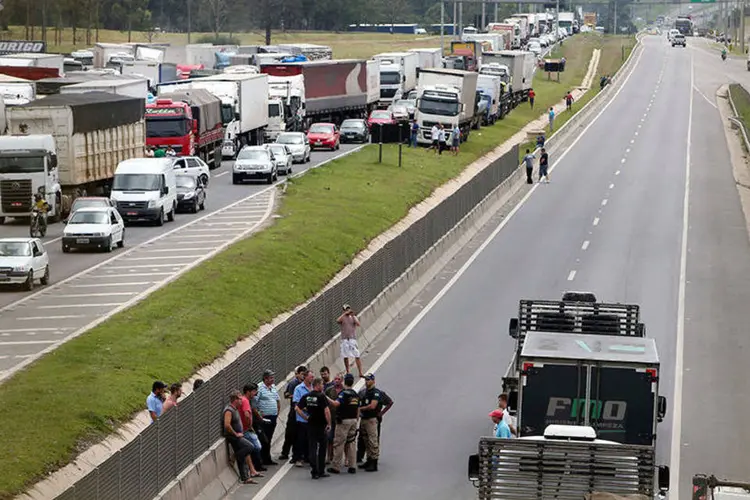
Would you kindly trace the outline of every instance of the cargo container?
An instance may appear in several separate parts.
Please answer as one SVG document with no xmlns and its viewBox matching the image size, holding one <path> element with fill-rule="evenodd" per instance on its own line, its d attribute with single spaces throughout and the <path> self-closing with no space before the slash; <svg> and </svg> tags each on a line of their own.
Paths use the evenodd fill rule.
<svg viewBox="0 0 750 500">
<path fill-rule="evenodd" d="M 92 92 L 106 92 L 118 95 L 127 96 L 140 99 L 144 101 L 148 98 L 148 81 L 139 77 L 138 79 L 122 80 L 93 80 L 62 87 L 60 89 L 60 94 L 86 94 Z"/>
<path fill-rule="evenodd" d="M 417 112 L 417 119 L 419 127 L 418 142 L 422 144 L 431 144 L 433 139 L 431 132 L 432 125 L 443 124 L 446 130 L 446 141 L 450 144 L 452 133 L 449 132 L 457 125 L 461 129 L 463 141 L 467 140 L 474 121 L 479 97 L 477 93 L 477 72 L 437 68 L 420 71 L 418 87 Z"/>
<path fill-rule="evenodd" d="M 32 81 L 5 75 L 0 75 L 0 94 L 5 105 L 10 106 L 25 104 L 36 99 L 36 83 Z"/>
<path fill-rule="evenodd" d="M 144 106 L 141 99 L 101 92 L 92 92 L 84 94 L 53 95 L 22 105 L 8 108 L 9 134 L 31 134 L 52 135 L 56 146 L 59 178 L 64 193 L 72 194 L 84 189 L 88 194 L 105 194 L 107 185 L 113 176 L 118 163 L 128 158 L 143 157 L 145 141 Z"/>
<path fill-rule="evenodd" d="M 289 53 L 295 55 L 304 55 L 309 60 L 331 60 L 333 56 L 331 47 L 320 45 L 301 43 L 297 43 L 295 44 L 281 44 L 278 46 L 281 52 Z"/>
<path fill-rule="evenodd" d="M 177 69 L 175 64 L 169 63 L 161 63 L 150 61 L 138 60 L 131 62 L 124 62 L 121 67 L 121 72 L 123 76 L 129 75 L 147 79 L 150 87 L 156 87 L 158 83 L 173 81 L 177 80 Z"/>
<path fill-rule="evenodd" d="M 486 105 L 486 114 L 482 117 L 483 124 L 488 125 L 494 124 L 497 119 L 501 118 L 501 108 L 500 110 L 501 95 L 503 90 L 500 77 L 491 75 L 479 74 L 477 81 L 477 89 L 480 94 L 480 98 Z"/>
<path fill-rule="evenodd" d="M 417 67 L 419 69 L 437 68 L 442 67 L 442 58 L 443 56 L 441 48 L 437 47 L 438 48 L 419 48 L 409 49 L 409 52 L 417 53 L 418 56 Z"/>
<path fill-rule="evenodd" d="M 487 53 L 483 54 L 483 60 L 485 64 L 497 63 L 508 68 L 510 75 L 509 81 L 510 91 L 518 101 L 527 99 L 528 91 L 532 85 L 534 72 L 536 68 L 536 57 L 532 52 L 516 50 L 511 51 L 502 51 Z"/>
<path fill-rule="evenodd" d="M 112 57 L 118 54 L 134 54 L 134 46 L 131 44 L 97 43 L 96 43 L 93 49 L 94 57 L 93 62 L 95 68 L 105 68 Z"/>
<path fill-rule="evenodd" d="M 222 121 L 222 107 L 220 99 L 204 89 L 181 89 L 181 91 L 160 95 L 153 104 L 146 104 L 146 143 L 152 147 L 172 147 L 179 156 L 198 156 L 216 169 L 222 164 L 221 148 L 224 138 L 224 129 Z"/>
<path fill-rule="evenodd" d="M 24 67 L 47 68 L 56 69 L 58 76 L 63 74 L 64 62 L 64 56 L 60 54 L 17 53 L 19 54 L 9 54 L 0 56 L 0 66 L 15 66 Z"/>
<path fill-rule="evenodd" d="M 474 41 L 451 41 L 451 54 L 448 58 L 449 68 L 468 71 L 478 71 L 481 65 L 482 57 L 482 48 L 481 43 Z"/>
<path fill-rule="evenodd" d="M 405 96 L 417 86 L 417 70 L 419 58 L 418 54 L 414 52 L 392 52 L 377 54 L 372 58 L 380 62 L 380 103 L 389 103 L 401 96 Z"/>
<path fill-rule="evenodd" d="M 478 42 L 481 47 L 481 51 L 485 52 L 501 50 L 505 50 L 506 46 L 505 39 L 506 33 L 487 33 L 485 34 L 465 34 L 462 36 L 462 40 L 468 42 Z"/>
<path fill-rule="evenodd" d="M 305 93 L 304 98 L 304 128 L 314 121 L 328 120 L 339 122 L 347 118 L 357 118 L 366 116 L 373 107 L 368 101 L 368 85 L 367 62 L 363 60 L 345 59 L 341 60 L 315 61 L 261 65 L 261 72 L 276 77 L 303 76 Z"/>
<path fill-rule="evenodd" d="M 509 47 L 507 41 L 505 49 L 518 49 L 521 45 L 521 31 L 520 26 L 516 23 L 502 22 L 504 23 L 492 23 L 488 24 L 487 29 L 488 33 L 500 32 L 505 34 L 506 38 L 509 42 Z"/>
</svg>

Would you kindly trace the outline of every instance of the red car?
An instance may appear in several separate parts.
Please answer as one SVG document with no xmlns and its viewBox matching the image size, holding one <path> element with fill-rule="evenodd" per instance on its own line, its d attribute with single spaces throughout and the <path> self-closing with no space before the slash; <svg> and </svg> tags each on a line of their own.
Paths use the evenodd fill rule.
<svg viewBox="0 0 750 500">
<path fill-rule="evenodd" d="M 331 123 L 315 123 L 308 129 L 307 136 L 310 145 L 310 149 L 323 148 L 328 148 L 332 150 L 338 150 L 340 145 L 340 132 L 337 126 Z"/>
<path fill-rule="evenodd" d="M 391 111 L 389 110 L 373 110 L 371 113 L 367 123 L 370 128 L 375 124 L 382 125 L 392 125 L 397 123 Z"/>
</svg>

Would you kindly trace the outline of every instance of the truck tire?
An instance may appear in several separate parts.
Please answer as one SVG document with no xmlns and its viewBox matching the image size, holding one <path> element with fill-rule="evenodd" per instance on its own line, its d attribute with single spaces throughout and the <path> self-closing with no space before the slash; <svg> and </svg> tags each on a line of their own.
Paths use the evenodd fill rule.
<svg viewBox="0 0 750 500">
<path fill-rule="evenodd" d="M 222 151 L 221 147 L 217 147 L 214 151 L 214 155 L 213 166 L 214 169 L 220 168 L 222 163 Z"/>
</svg>

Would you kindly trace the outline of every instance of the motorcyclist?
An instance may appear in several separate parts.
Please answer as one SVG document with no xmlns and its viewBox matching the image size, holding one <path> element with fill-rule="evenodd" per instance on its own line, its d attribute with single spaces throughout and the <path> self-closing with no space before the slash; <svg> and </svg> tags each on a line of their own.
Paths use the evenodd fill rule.
<svg viewBox="0 0 750 500">
<path fill-rule="evenodd" d="M 39 226 L 42 231 L 46 230 L 47 224 L 47 214 L 50 208 L 50 206 L 44 197 L 40 193 L 36 193 L 34 197 L 34 205 L 33 209 L 39 213 Z"/>
<path fill-rule="evenodd" d="M 726 60 L 727 55 L 727 51 L 726 47 L 723 47 L 721 53 L 722 60 Z"/>
</svg>

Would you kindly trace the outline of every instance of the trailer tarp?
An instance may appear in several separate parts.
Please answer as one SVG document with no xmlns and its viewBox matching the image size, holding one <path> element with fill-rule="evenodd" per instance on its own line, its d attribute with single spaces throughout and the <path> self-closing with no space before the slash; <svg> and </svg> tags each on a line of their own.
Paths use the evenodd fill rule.
<svg viewBox="0 0 750 500">
<path fill-rule="evenodd" d="M 212 130 L 219 124 L 221 124 L 221 103 L 220 99 L 204 89 L 184 89 L 178 92 L 164 94 L 159 96 L 160 99 L 170 99 L 173 101 L 180 101 L 188 103 L 193 109 L 199 124 L 199 134 L 203 134 L 207 131 Z"/>
</svg>

